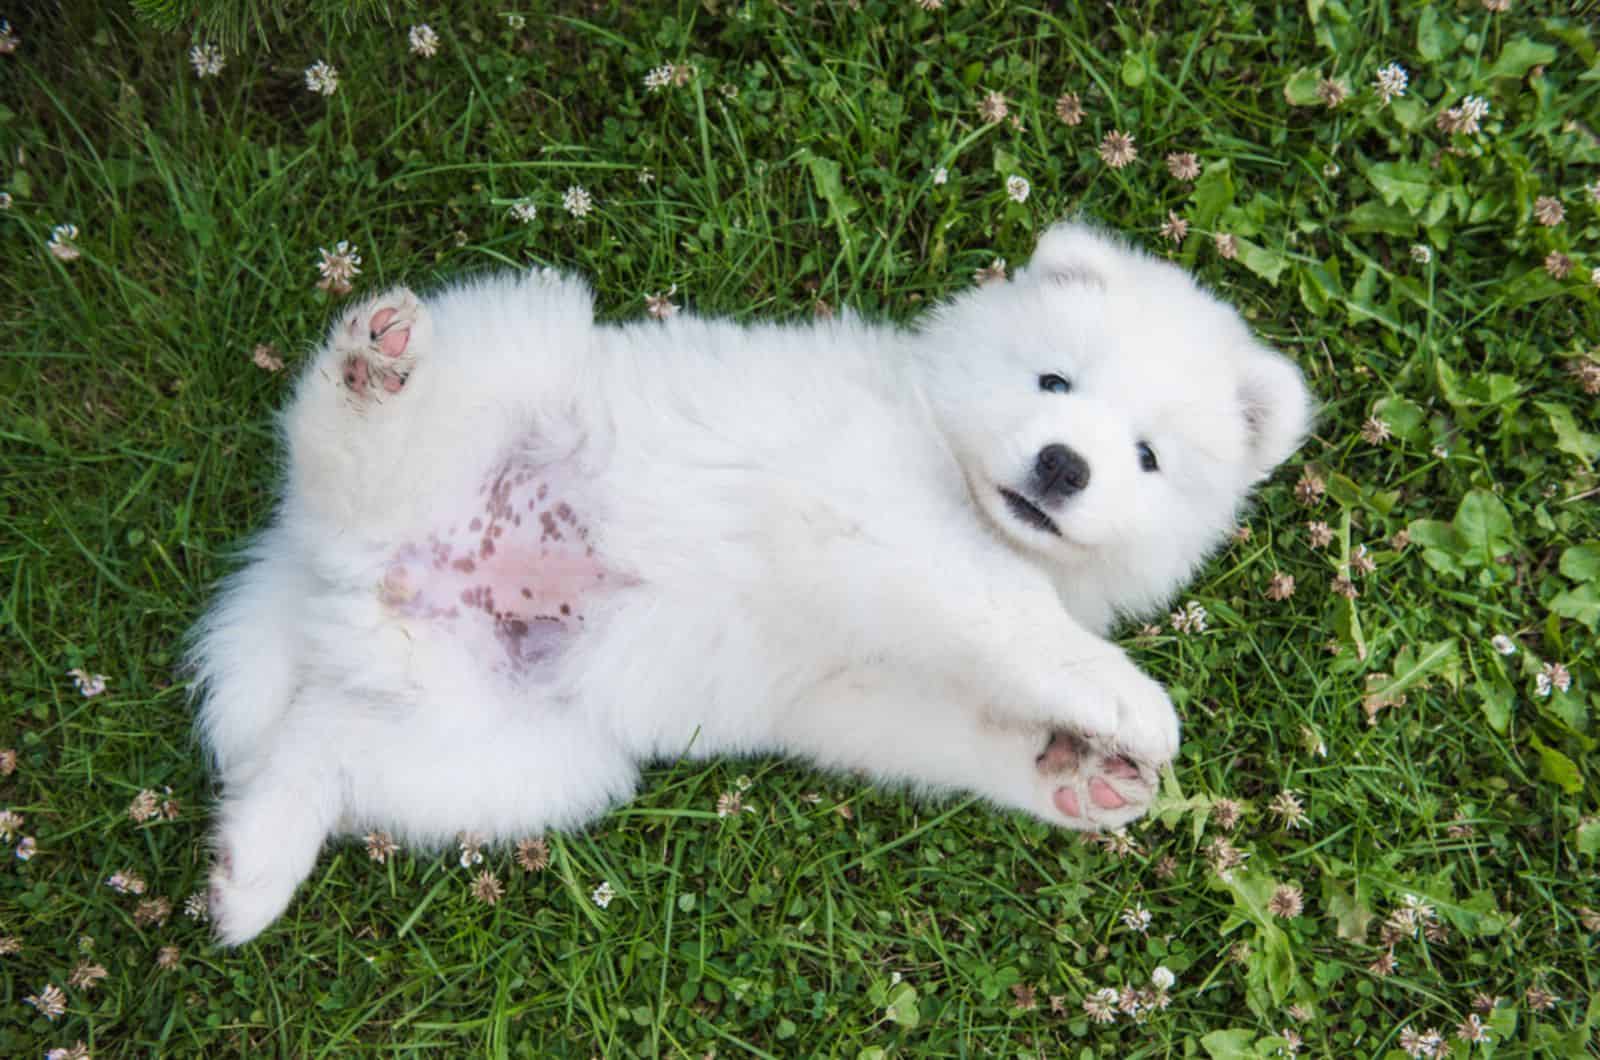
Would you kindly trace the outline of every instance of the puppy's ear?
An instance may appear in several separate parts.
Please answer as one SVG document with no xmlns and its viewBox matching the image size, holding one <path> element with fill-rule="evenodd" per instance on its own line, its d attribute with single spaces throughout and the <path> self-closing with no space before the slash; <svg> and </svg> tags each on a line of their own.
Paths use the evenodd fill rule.
<svg viewBox="0 0 1600 1060">
<path fill-rule="evenodd" d="M 1073 221 L 1056 224 L 1048 229 L 1039 241 L 1025 271 L 1026 277 L 1037 282 L 1084 283 L 1104 288 L 1119 269 L 1119 260 L 1129 254 L 1129 250 L 1115 239 L 1085 223 Z"/>
<path fill-rule="evenodd" d="M 1312 414 L 1311 397 L 1298 368 L 1280 353 L 1256 346 L 1245 354 L 1239 381 L 1240 404 L 1245 418 L 1256 477 L 1264 477 L 1298 448 L 1310 428 Z"/>
</svg>

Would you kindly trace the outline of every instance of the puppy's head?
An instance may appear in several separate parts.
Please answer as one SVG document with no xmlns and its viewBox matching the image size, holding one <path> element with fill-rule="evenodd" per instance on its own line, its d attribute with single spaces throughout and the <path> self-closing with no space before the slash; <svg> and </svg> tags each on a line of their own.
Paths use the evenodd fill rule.
<svg viewBox="0 0 1600 1060">
<path fill-rule="evenodd" d="M 934 313 L 919 335 L 932 401 L 982 515 L 1008 543 L 1051 567 L 1075 615 L 1094 627 L 1160 606 L 1228 532 L 1247 490 L 1296 449 L 1309 426 L 1310 399 L 1299 372 L 1290 361 L 1259 343 L 1233 310 L 1197 286 L 1186 273 L 1081 224 L 1061 224 L 1044 234 L 1030 263 L 1011 281 L 974 289 Z"/>
</svg>

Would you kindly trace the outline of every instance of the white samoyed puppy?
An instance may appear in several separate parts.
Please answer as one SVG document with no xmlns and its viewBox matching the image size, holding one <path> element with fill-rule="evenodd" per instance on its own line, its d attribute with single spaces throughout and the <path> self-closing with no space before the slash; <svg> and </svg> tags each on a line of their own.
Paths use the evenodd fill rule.
<svg viewBox="0 0 1600 1060">
<path fill-rule="evenodd" d="M 1183 272 L 1079 224 L 1053 227 L 1015 279 L 966 291 L 906 329 L 847 317 L 804 324 L 739 324 L 691 317 L 598 326 L 583 282 L 545 270 L 472 280 L 421 297 L 397 288 L 344 313 L 300 378 L 281 424 L 288 459 L 281 507 L 194 633 L 200 729 L 222 785 L 210 906 L 220 940 L 234 945 L 254 937 L 283 911 L 329 836 L 385 828 L 406 844 L 441 845 L 466 830 L 492 841 L 582 826 L 634 792 L 641 762 L 683 755 L 781 753 L 930 792 L 968 791 L 1068 829 L 1114 829 L 1142 814 L 1179 742 L 1179 722 L 1166 693 L 1105 637 L 1114 620 L 1159 608 L 1228 532 L 1247 490 L 1294 450 L 1307 428 L 1310 402 L 1299 372 Z"/>
</svg>

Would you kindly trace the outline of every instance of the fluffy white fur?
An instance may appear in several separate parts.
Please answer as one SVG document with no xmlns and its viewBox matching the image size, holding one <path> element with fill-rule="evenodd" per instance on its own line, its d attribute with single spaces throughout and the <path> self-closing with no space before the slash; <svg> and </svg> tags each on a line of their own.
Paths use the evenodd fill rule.
<svg viewBox="0 0 1600 1060">
<path fill-rule="evenodd" d="M 234 945 L 255 936 L 283 911 L 329 835 L 387 828 L 406 844 L 444 844 L 464 830 L 495 840 L 581 826 L 633 792 L 642 760 L 775 751 L 931 791 L 966 790 L 1070 829 L 1114 828 L 1141 814 L 1178 744 L 1179 722 L 1165 693 L 1104 636 L 1114 619 L 1160 606 L 1231 527 L 1246 490 L 1293 450 L 1307 427 L 1308 399 L 1299 373 L 1183 273 L 1081 225 L 1054 227 L 1015 280 L 967 291 L 907 330 L 858 320 L 748 325 L 692 318 L 597 326 L 585 284 L 550 272 L 498 275 L 417 297 L 397 289 L 346 313 L 301 379 L 283 420 L 288 462 L 283 504 L 195 633 L 201 729 L 223 786 L 211 904 L 220 939 Z M 1050 486 L 1039 455 L 1055 444 L 1082 458 L 1073 487 Z M 1055 531 L 1005 500 L 1002 487 L 1033 504 Z M 1049 374 L 1071 383 L 1065 394 L 1040 387 Z"/>
</svg>

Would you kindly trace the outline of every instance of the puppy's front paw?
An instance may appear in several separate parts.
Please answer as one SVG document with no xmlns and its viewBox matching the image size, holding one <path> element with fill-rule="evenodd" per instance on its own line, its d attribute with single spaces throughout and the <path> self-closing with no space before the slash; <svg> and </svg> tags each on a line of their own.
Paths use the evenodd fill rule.
<svg viewBox="0 0 1600 1060">
<path fill-rule="evenodd" d="M 1086 737 L 1063 731 L 1054 731 L 1036 761 L 1039 783 L 1059 822 L 1070 828 L 1095 831 L 1119 828 L 1142 815 L 1153 800 L 1157 784 L 1157 768 L 1147 761 L 1141 762 L 1120 753 L 1111 741 L 1103 737 Z"/>
<path fill-rule="evenodd" d="M 383 394 L 399 394 L 427 345 L 428 317 L 416 296 L 407 288 L 397 287 L 350 310 L 341 322 L 331 345 L 332 355 L 337 359 L 339 378 L 353 402 L 359 405 Z"/>
</svg>

